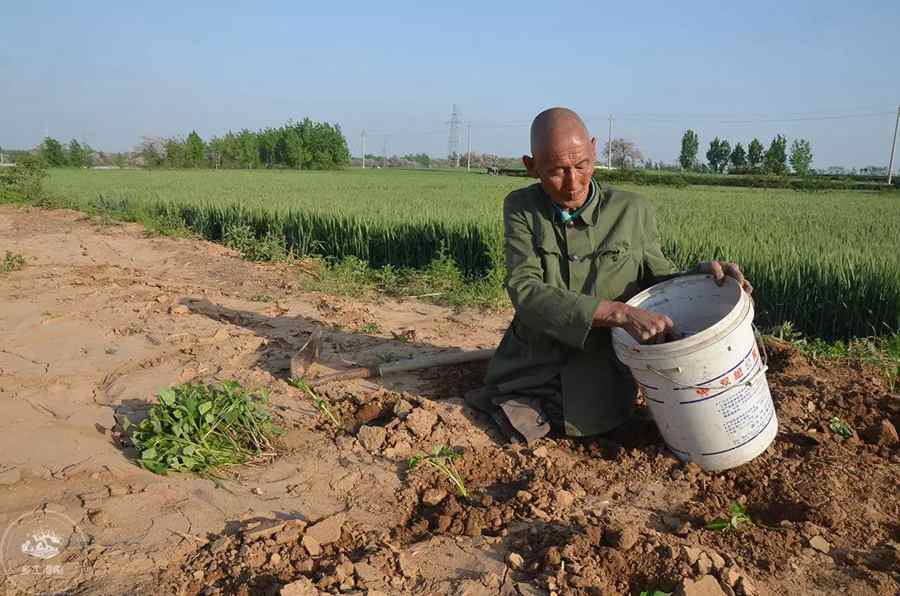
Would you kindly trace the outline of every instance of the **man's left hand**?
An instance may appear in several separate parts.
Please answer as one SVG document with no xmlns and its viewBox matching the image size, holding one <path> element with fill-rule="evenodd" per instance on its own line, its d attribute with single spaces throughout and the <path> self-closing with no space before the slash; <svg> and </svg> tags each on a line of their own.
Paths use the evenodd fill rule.
<svg viewBox="0 0 900 596">
<path fill-rule="evenodd" d="M 708 261 L 699 263 L 697 268 L 700 273 L 707 273 L 712 275 L 716 283 L 721 286 L 724 282 L 726 277 L 733 277 L 748 294 L 752 294 L 753 288 L 749 281 L 745 278 L 738 265 L 732 262 L 712 261 Z"/>
</svg>

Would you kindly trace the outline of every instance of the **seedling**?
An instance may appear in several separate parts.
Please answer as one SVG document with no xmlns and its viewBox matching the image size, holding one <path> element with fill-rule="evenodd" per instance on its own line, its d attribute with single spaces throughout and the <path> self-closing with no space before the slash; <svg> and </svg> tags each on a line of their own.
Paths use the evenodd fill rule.
<svg viewBox="0 0 900 596">
<path fill-rule="evenodd" d="M 829 421 L 829 429 L 833 432 L 845 438 L 849 438 L 853 436 L 853 430 L 847 423 L 838 417 L 832 417 Z"/>
<path fill-rule="evenodd" d="M 640 596 L 671 596 L 673 592 L 667 592 L 660 590 L 655 589 L 651 590 L 647 590 L 640 592 Z"/>
<path fill-rule="evenodd" d="M 158 474 L 166 474 L 170 471 L 192 472 L 213 476 L 217 469 L 226 466 L 264 461 L 274 456 L 272 438 L 281 431 L 273 423 L 267 407 L 267 394 L 253 395 L 244 391 L 236 381 L 225 381 L 218 387 L 193 384 L 184 384 L 160 391 L 157 403 L 150 408 L 147 418 L 136 425 L 124 418 L 123 429 L 126 433 L 132 428 L 131 442 L 140 452 L 139 465 Z"/>
<path fill-rule="evenodd" d="M 408 466 L 410 470 L 414 469 L 422 463 L 429 465 L 445 475 L 456 487 L 461 496 L 468 496 L 468 492 L 466 488 L 465 483 L 453 464 L 453 462 L 461 457 L 461 453 L 455 451 L 444 446 L 437 446 L 432 454 L 428 455 L 421 453 L 416 454 L 408 459 Z"/>
<path fill-rule="evenodd" d="M 295 378 L 289 380 L 289 384 L 305 393 L 313 402 L 322 415 L 327 419 L 337 428 L 341 427 L 340 422 L 332 412 L 328 404 L 327 400 L 317 395 L 307 383 L 303 379 Z"/>
<path fill-rule="evenodd" d="M 4 259 L 0 263 L 0 272 L 6 273 L 4 272 L 18 271 L 24 268 L 26 263 L 25 259 L 22 255 L 13 253 L 6 250 Z"/>
<path fill-rule="evenodd" d="M 712 520 L 705 525 L 706 529 L 716 531 L 732 531 L 740 529 L 742 526 L 755 525 L 754 521 L 746 511 L 745 507 L 736 501 L 732 501 L 730 505 L 730 518 L 724 518 L 720 517 Z"/>
</svg>

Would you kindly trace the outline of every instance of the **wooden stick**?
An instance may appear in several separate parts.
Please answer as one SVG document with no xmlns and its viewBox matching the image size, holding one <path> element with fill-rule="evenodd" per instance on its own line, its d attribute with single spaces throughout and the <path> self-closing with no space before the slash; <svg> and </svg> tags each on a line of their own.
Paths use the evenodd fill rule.
<svg viewBox="0 0 900 596">
<path fill-rule="evenodd" d="M 389 363 L 375 367 L 363 367 L 326 375 L 310 381 L 310 387 L 316 387 L 333 382 L 338 381 L 378 377 L 394 373 L 412 371 L 441 366 L 446 366 L 490 359 L 494 355 L 495 349 L 484 349 L 482 350 L 466 351 L 432 354 L 416 358 Z"/>
</svg>

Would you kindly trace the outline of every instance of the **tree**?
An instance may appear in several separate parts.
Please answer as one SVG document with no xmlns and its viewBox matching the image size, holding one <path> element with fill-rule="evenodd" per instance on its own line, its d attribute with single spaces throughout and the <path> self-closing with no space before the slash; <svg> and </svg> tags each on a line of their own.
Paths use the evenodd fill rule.
<svg viewBox="0 0 900 596">
<path fill-rule="evenodd" d="M 67 165 L 67 160 L 62 146 L 57 140 L 47 136 L 42 143 L 39 150 L 39 155 L 46 164 L 51 167 L 61 167 Z"/>
<path fill-rule="evenodd" d="M 166 166 L 174 168 L 181 167 L 184 165 L 184 141 L 174 137 L 165 140 L 164 145 Z"/>
<path fill-rule="evenodd" d="M 165 141 L 159 137 L 145 137 L 142 138 L 140 145 L 135 149 L 141 158 L 138 164 L 147 167 L 158 167 L 162 165 L 165 160 Z"/>
<path fill-rule="evenodd" d="M 778 175 L 784 175 L 787 171 L 786 138 L 779 134 L 772 141 L 769 148 L 766 152 L 765 157 L 765 169 L 766 173 Z"/>
<path fill-rule="evenodd" d="M 743 146 L 738 142 L 735 146 L 730 156 L 730 161 L 733 167 L 737 169 L 742 169 L 746 167 L 747 163 L 747 156 Z"/>
<path fill-rule="evenodd" d="M 616 138 L 611 141 L 611 143 L 607 142 L 602 154 L 604 158 L 608 157 L 611 150 L 611 162 L 613 166 L 621 168 L 627 168 L 632 166 L 644 157 L 634 142 L 621 138 Z"/>
<path fill-rule="evenodd" d="M 696 132 L 688 128 L 683 135 L 681 145 L 681 153 L 679 157 L 679 161 L 683 169 L 691 169 L 695 165 L 699 148 L 699 138 Z"/>
<path fill-rule="evenodd" d="M 754 138 L 751 142 L 748 147 L 747 161 L 748 165 L 752 171 L 756 171 L 762 163 L 764 156 L 764 147 L 758 139 Z"/>
<path fill-rule="evenodd" d="M 727 140 L 720 140 L 717 136 L 710 144 L 709 149 L 706 154 L 706 156 L 712 170 L 717 173 L 724 171 L 731 153 L 731 147 Z"/>
<path fill-rule="evenodd" d="M 260 161 L 258 138 L 256 134 L 249 130 L 243 129 L 237 134 L 238 154 L 238 160 L 241 166 L 250 169 L 257 167 Z"/>
<path fill-rule="evenodd" d="M 85 153 L 80 143 L 76 139 L 72 139 L 68 146 L 68 152 L 67 161 L 69 166 L 76 167 L 83 167 L 86 165 L 85 161 Z"/>
<path fill-rule="evenodd" d="M 197 167 L 201 165 L 205 157 L 206 148 L 204 142 L 196 132 L 192 130 L 185 142 L 183 148 L 183 160 L 186 166 Z"/>
<path fill-rule="evenodd" d="M 810 167 L 813 157 L 811 146 L 808 140 L 802 139 L 797 139 L 792 143 L 790 155 L 790 163 L 796 174 L 803 176 L 807 176 L 810 172 Z"/>
</svg>

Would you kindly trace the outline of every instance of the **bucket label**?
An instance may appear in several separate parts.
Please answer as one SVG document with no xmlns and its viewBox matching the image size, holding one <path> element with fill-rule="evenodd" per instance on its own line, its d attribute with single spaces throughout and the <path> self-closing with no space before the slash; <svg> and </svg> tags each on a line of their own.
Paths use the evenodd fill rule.
<svg viewBox="0 0 900 596">
<path fill-rule="evenodd" d="M 717 409 L 723 420 L 723 429 L 728 438 L 729 447 L 718 451 L 703 453 L 703 455 L 718 455 L 738 448 L 753 440 L 764 431 L 771 422 L 775 412 L 768 385 L 765 381 L 760 380 L 752 385 L 745 385 L 734 389 L 728 396 L 721 399 L 717 405 Z"/>
</svg>

